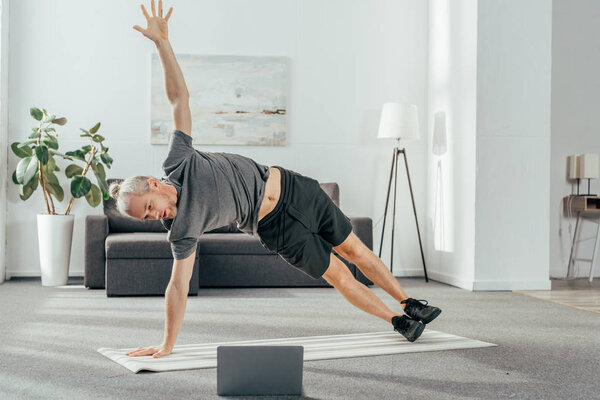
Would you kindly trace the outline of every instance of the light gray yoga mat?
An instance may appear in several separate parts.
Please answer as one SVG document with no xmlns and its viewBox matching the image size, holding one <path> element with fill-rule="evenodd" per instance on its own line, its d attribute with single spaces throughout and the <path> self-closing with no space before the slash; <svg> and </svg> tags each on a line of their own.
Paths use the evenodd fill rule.
<svg viewBox="0 0 600 400">
<path fill-rule="evenodd" d="M 188 345 L 176 345 L 172 353 L 168 356 L 155 359 L 150 356 L 132 357 L 124 355 L 134 348 L 120 349 L 99 348 L 98 352 L 135 373 L 143 370 L 158 372 L 192 369 L 209 368 L 216 368 L 217 360 L 217 346 L 236 345 L 295 345 L 304 346 L 304 361 L 344 358 L 419 352 L 476 348 L 497 346 L 494 344 L 431 330 L 426 330 L 416 342 L 410 343 L 399 334 L 395 332 L 384 332 L 323 336 L 243 341 Z"/>
</svg>

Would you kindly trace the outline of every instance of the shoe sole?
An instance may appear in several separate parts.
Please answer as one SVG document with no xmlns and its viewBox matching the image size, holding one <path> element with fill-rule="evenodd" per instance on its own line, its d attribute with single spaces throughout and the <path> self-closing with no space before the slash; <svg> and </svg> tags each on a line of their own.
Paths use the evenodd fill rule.
<svg viewBox="0 0 600 400">
<path fill-rule="evenodd" d="M 425 325 L 419 322 L 416 326 L 415 330 L 407 337 L 403 335 L 409 342 L 413 342 L 417 340 L 421 335 L 425 329 Z M 397 330 L 396 331 L 401 334 L 403 334 Z"/>
<path fill-rule="evenodd" d="M 420 321 L 424 324 L 427 324 L 434 320 L 436 318 L 441 314 L 441 309 L 439 309 L 435 311 L 429 316 L 429 318 Z"/>
<path fill-rule="evenodd" d="M 422 324 L 418 324 L 417 327 L 409 339 L 408 337 L 407 339 L 409 342 L 413 342 L 417 340 L 421 335 L 423 332 L 425 328 L 425 325 L 421 323 Z"/>
</svg>

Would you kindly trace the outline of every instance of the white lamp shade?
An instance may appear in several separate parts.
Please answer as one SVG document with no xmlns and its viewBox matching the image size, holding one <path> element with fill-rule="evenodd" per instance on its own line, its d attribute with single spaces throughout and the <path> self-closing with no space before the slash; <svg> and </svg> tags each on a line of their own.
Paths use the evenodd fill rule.
<svg viewBox="0 0 600 400">
<path fill-rule="evenodd" d="M 568 173 L 569 179 L 576 179 L 580 178 L 579 161 L 579 156 L 575 155 L 571 155 L 569 156 L 568 157 Z"/>
<path fill-rule="evenodd" d="M 595 179 L 599 177 L 599 158 L 598 154 L 582 154 L 580 157 L 580 168 L 581 178 L 586 179 Z"/>
<path fill-rule="evenodd" d="M 446 128 L 446 117 L 445 112 L 437 112 L 434 117 L 433 143 L 433 154 L 440 156 L 446 153 L 447 149 Z"/>
<path fill-rule="evenodd" d="M 416 105 L 405 105 L 397 103 L 385 103 L 382 110 L 378 134 L 379 139 L 389 138 L 400 139 L 419 139 L 419 134 L 418 113 Z"/>
</svg>

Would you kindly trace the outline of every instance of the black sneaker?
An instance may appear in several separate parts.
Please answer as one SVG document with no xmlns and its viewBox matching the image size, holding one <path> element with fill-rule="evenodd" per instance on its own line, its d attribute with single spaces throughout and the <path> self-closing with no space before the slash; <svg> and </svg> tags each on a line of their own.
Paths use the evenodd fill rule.
<svg viewBox="0 0 600 400">
<path fill-rule="evenodd" d="M 401 301 L 401 303 L 406 305 L 404 312 L 413 319 L 420 321 L 424 324 L 427 324 L 434 320 L 441 313 L 441 309 L 432 306 L 428 306 L 428 302 L 425 300 L 418 300 L 411 298 Z M 425 304 L 421 303 L 424 302 Z"/>
<path fill-rule="evenodd" d="M 405 315 L 401 316 L 394 316 L 391 321 L 394 327 L 394 330 L 398 332 L 404 336 L 409 342 L 413 342 L 420 337 L 422 333 L 426 326 L 418 321 L 416 321 Z"/>
</svg>

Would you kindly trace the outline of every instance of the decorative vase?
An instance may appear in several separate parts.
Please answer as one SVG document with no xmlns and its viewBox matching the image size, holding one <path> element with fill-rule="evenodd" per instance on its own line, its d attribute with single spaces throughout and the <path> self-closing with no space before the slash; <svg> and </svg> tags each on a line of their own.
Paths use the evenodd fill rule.
<svg viewBox="0 0 600 400">
<path fill-rule="evenodd" d="M 37 217 L 39 250 L 42 286 L 59 286 L 67 284 L 74 222 L 74 215 L 56 215 L 38 214 Z"/>
</svg>

